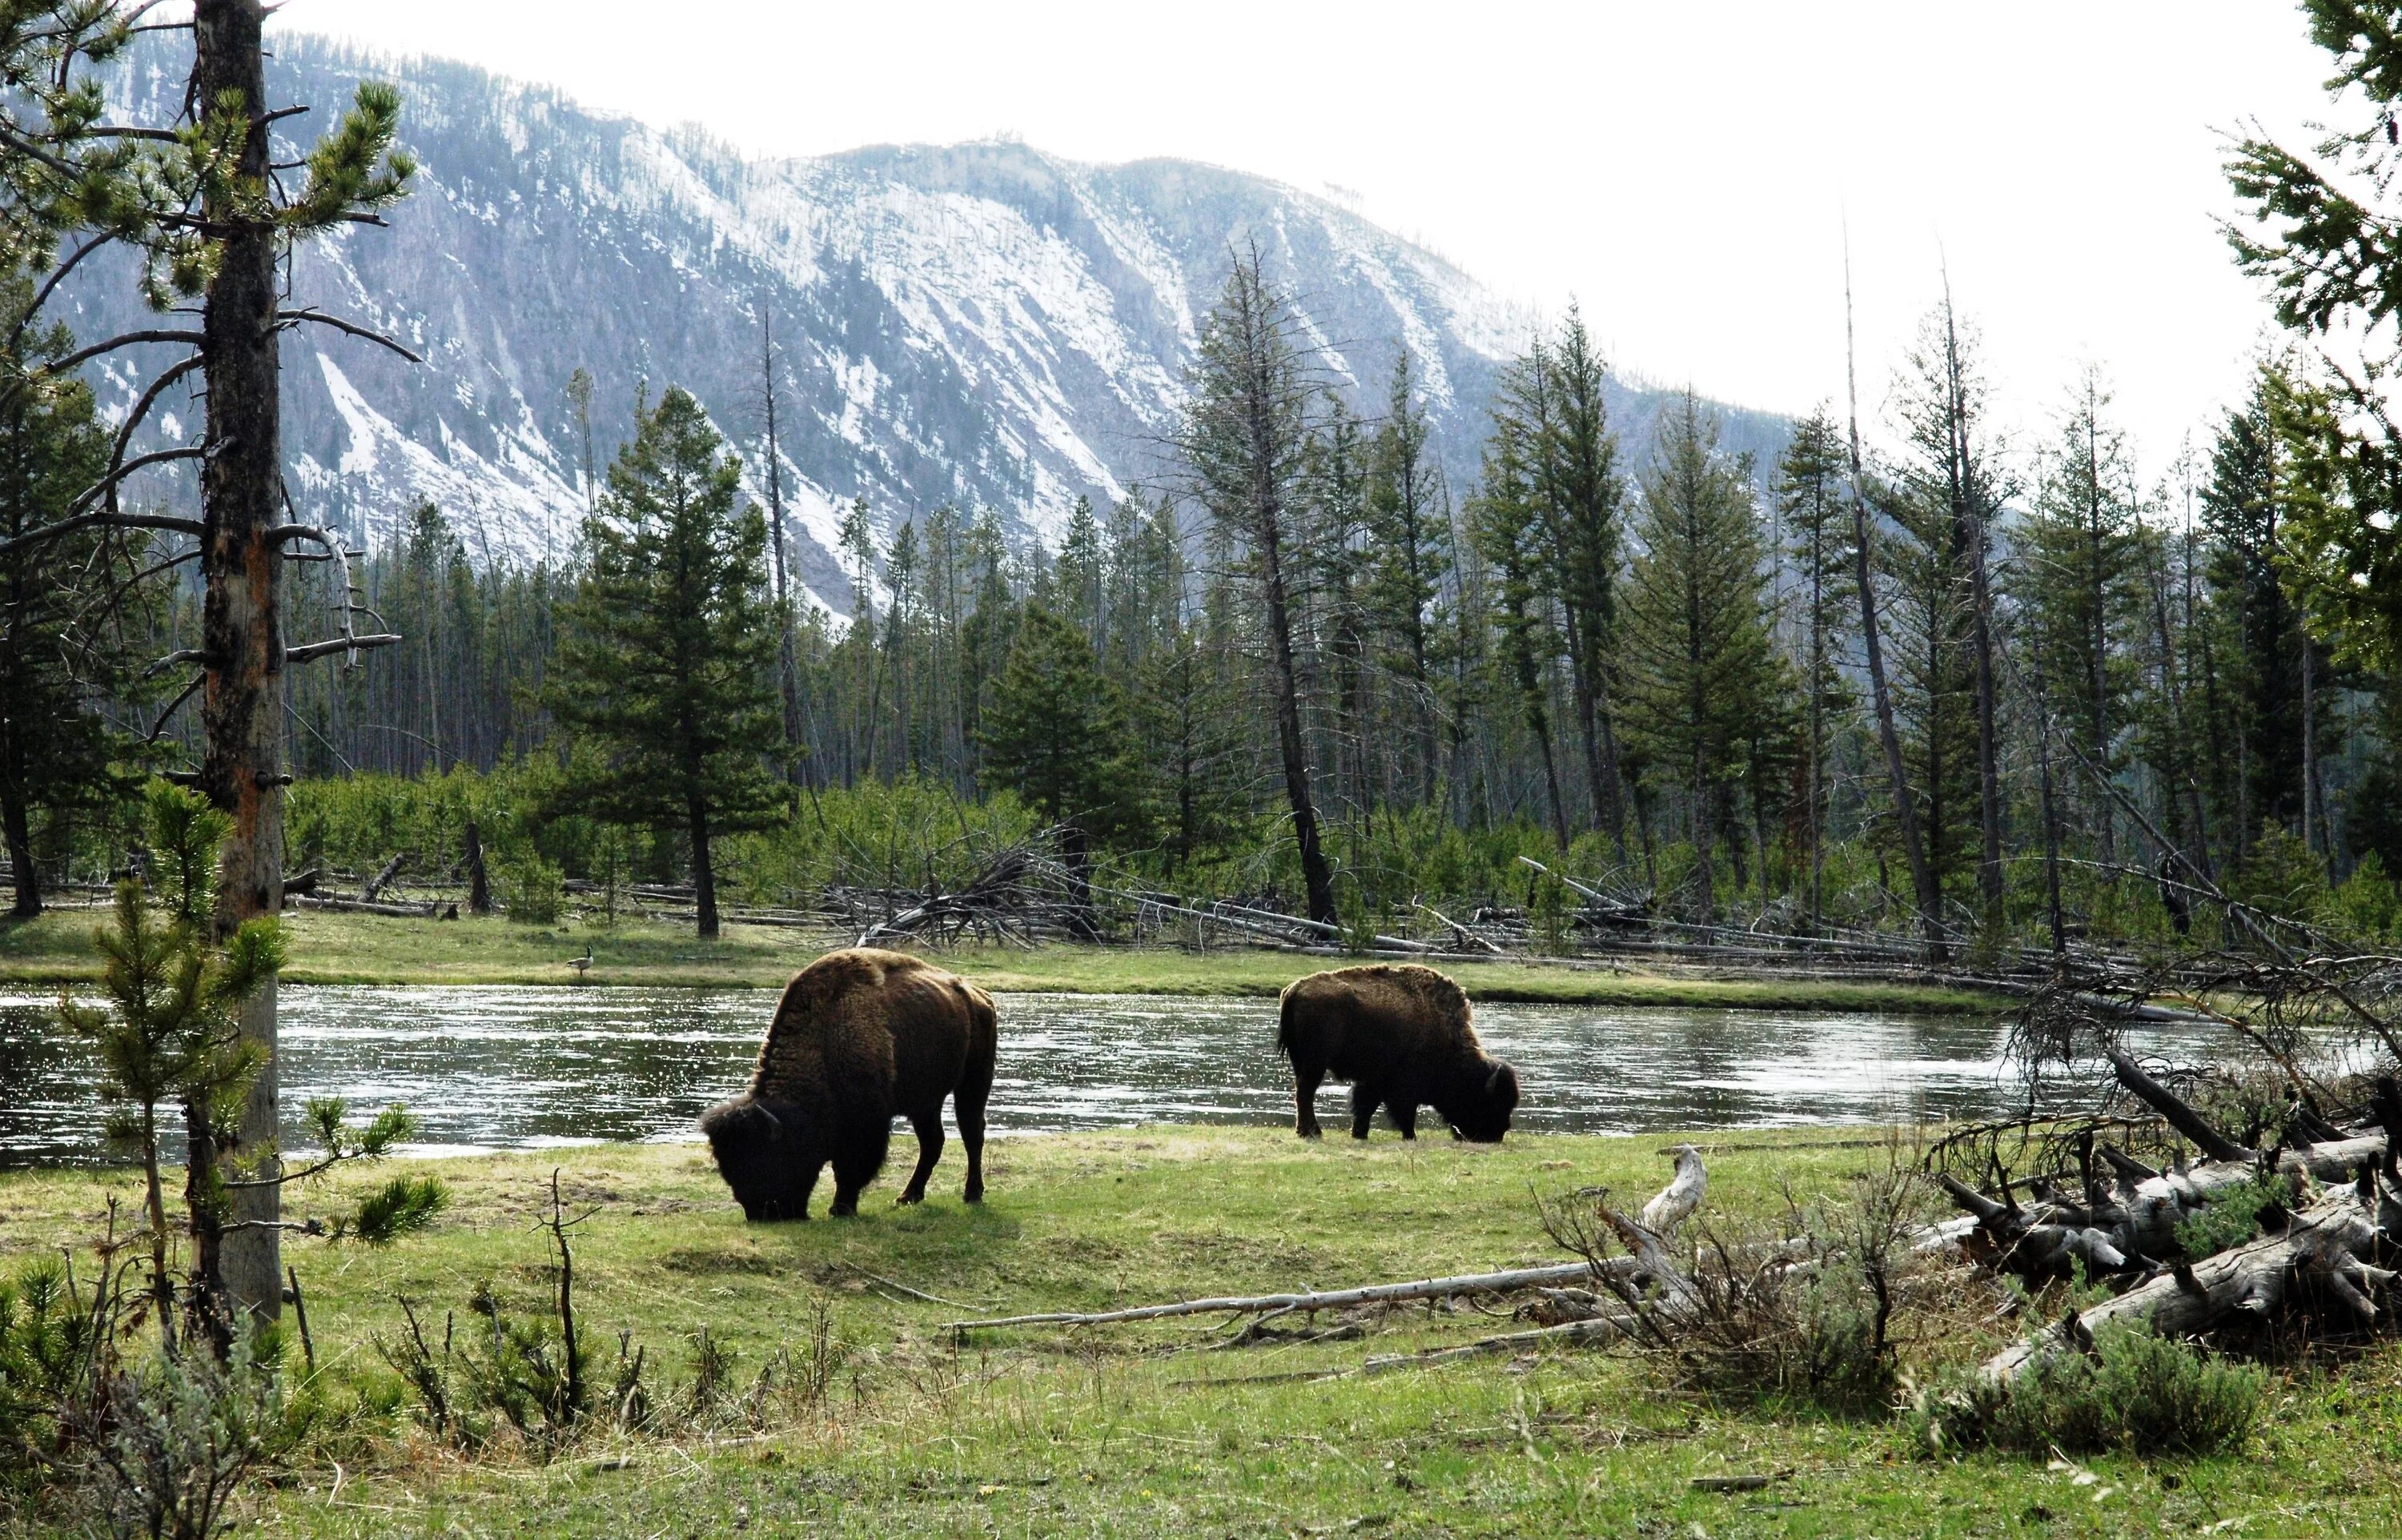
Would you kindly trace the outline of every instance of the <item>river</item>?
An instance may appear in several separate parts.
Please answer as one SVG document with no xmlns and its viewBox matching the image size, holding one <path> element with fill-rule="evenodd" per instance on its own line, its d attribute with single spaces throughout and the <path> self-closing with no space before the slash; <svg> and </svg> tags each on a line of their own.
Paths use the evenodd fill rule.
<svg viewBox="0 0 2402 1540">
<path fill-rule="evenodd" d="M 358 1114 L 401 1101 L 419 1118 L 418 1154 L 615 1141 L 692 1139 L 699 1112 L 744 1085 L 776 996 L 772 991 L 551 986 L 286 987 L 281 996 L 282 1093 L 288 1121 L 313 1096 L 342 1096 Z M 1535 1131 L 1620 1132 L 1879 1122 L 1920 1117 L 1969 1118 L 1998 1111 L 2014 1100 L 1995 1024 L 1977 1016 L 1490 1004 L 1475 1008 L 1487 1050 L 1519 1066 L 1525 1096 L 1515 1126 Z M 1001 1134 L 1176 1121 L 1290 1123 L 1291 1077 L 1273 1046 L 1276 1004 L 1264 999 L 1040 994 L 1001 996 L 1001 1057 L 989 1123 Z M 93 1055 L 56 1025 L 51 995 L 0 994 L 0 1167 L 90 1163 L 104 1160 Z M 1320 1118 L 1338 1130 L 1347 1120 L 1347 1092 L 1332 1086 L 1319 1092 Z M 2184 1043 L 2158 1034 L 2136 1046 L 2174 1055 Z"/>
</svg>

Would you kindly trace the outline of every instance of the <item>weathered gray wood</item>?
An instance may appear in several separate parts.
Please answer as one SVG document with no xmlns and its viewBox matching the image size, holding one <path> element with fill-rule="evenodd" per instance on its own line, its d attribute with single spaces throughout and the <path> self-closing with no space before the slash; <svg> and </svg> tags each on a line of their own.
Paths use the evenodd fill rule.
<svg viewBox="0 0 2402 1540">
<path fill-rule="evenodd" d="M 1593 1269 L 1581 1261 L 1476 1274 L 1468 1274 L 1328 1291 L 1302 1291 L 1271 1295 L 1198 1299 L 1097 1313 L 1058 1312 L 945 1323 L 946 1329 L 957 1330 L 1038 1325 L 1108 1325 L 1206 1313 L 1238 1313 L 1267 1311 L 1304 1312 L 1461 1295 L 1503 1292 L 1590 1278 Z"/>
<path fill-rule="evenodd" d="M 2145 1326 L 2161 1335 L 2187 1336 L 2212 1329 L 2243 1314 L 2263 1319 L 2330 1299 L 2361 1323 L 2375 1321 L 2379 1309 L 2371 1294 L 2395 1282 L 2396 1273 L 2370 1262 L 2402 1229 L 2402 1204 L 2376 1178 L 2331 1189 L 2307 1209 L 2289 1217 L 2281 1231 L 2167 1272 L 2122 1295 L 2044 1328 L 1989 1359 L 1981 1370 L 1991 1381 L 2011 1380 L 2046 1356 L 2090 1348 L 2097 1332 L 2114 1327 Z"/>
</svg>

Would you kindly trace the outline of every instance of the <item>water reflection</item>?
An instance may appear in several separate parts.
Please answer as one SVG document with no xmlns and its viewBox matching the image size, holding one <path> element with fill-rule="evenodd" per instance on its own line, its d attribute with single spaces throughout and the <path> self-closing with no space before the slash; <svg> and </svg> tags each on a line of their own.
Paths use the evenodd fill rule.
<svg viewBox="0 0 2402 1540">
<path fill-rule="evenodd" d="M 767 991 L 545 987 L 292 987 L 282 998 L 283 1099 L 289 1118 L 311 1096 L 338 1095 L 363 1110 L 402 1101 L 419 1115 L 426 1150 L 691 1137 L 699 1112 L 746 1082 L 775 996 Z M 1977 1116 L 2005 1105 L 1997 1028 L 1975 1017 L 1493 1005 L 1476 1011 L 1488 1047 L 1519 1066 L 1527 1094 L 1517 1126 L 1537 1130 L 1606 1132 L 1873 1121 L 1911 1115 Z M 998 1132 L 1029 1132 L 1185 1121 L 1279 1123 L 1291 1118 L 1290 1078 L 1275 1051 L 1272 1000 L 1013 994 L 1001 997 L 1002 1048 L 990 1121 Z M 0 1166 L 101 1160 L 92 1056 L 53 1025 L 48 997 L 0 995 Z M 1320 1116 L 1340 1124 L 1347 1094 L 1332 1086 L 1320 1093 Z M 2175 1055 L 2177 1040 L 2155 1038 L 2147 1047 Z"/>
</svg>

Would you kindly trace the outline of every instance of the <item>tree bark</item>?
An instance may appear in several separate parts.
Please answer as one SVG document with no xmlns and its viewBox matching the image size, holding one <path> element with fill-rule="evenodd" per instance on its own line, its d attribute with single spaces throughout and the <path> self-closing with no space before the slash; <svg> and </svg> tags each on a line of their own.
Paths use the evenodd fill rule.
<svg viewBox="0 0 2402 1540">
<path fill-rule="evenodd" d="M 477 823 L 472 818 L 464 825 L 464 863 L 469 884 L 468 912 L 476 915 L 489 915 L 492 908 L 486 863 Z"/>
<path fill-rule="evenodd" d="M 687 816 L 689 837 L 692 845 L 691 868 L 695 891 L 698 939 L 716 940 L 720 934 L 720 922 L 716 898 L 707 800 L 697 785 L 687 793 Z"/>
<path fill-rule="evenodd" d="M 806 756 L 803 731 L 804 713 L 790 598 L 771 334 L 767 310 L 762 303 L 763 365 L 766 440 L 766 452 L 773 554 L 774 596 L 779 616 L 779 677 L 787 755 L 787 777 L 795 783 L 801 781 Z"/>
<path fill-rule="evenodd" d="M 12 779 L 0 778 L 0 830 L 5 832 L 6 847 L 10 860 L 14 895 L 11 914 L 18 919 L 32 919 L 42 913 L 38 871 L 31 840 L 29 809 Z"/>
<path fill-rule="evenodd" d="M 223 193 L 212 196 L 206 215 L 224 232 L 203 306 L 203 353 L 208 406 L 202 498 L 203 646 L 209 656 L 201 713 L 204 747 L 198 785 L 233 821 L 221 851 L 214 927 L 220 942 L 249 919 L 279 913 L 283 854 L 283 638 L 280 616 L 282 554 L 268 531 L 277 523 L 282 479 L 278 342 L 278 244 L 274 225 Z M 251 122 L 237 165 L 241 182 L 263 186 L 269 173 L 262 41 L 266 7 L 257 0 L 197 0 L 191 99 L 214 111 L 228 99 L 242 103 Z M 280 1189 L 272 1182 L 235 1189 L 229 1217 L 246 1226 L 224 1236 L 218 1256 L 224 1286 L 234 1305 L 269 1319 L 281 1312 Z M 241 1035 L 268 1052 L 236 1126 L 230 1162 L 248 1178 L 278 1176 L 277 984 L 270 973 L 241 1011 Z"/>
<path fill-rule="evenodd" d="M 1298 674 L 1293 652 L 1282 555 L 1283 498 L 1278 468 L 1284 453 L 1274 419 L 1277 411 L 1273 327 L 1258 269 L 1253 265 L 1244 276 L 1249 314 L 1245 318 L 1245 424 L 1251 459 L 1250 524 L 1266 612 L 1281 764 L 1302 863 L 1309 917 L 1326 925 L 1336 922 L 1330 867 L 1322 851 L 1300 716 Z"/>
<path fill-rule="evenodd" d="M 1851 497 L 1855 537 L 1855 569 L 1860 601 L 1865 659 L 1901 841 L 1912 878 L 1915 898 L 1930 956 L 1940 962 L 1944 955 L 1940 893 L 1936 885 L 1911 791 L 1884 659 L 1873 581 L 1870 522 L 1863 488 L 1864 466 L 1857 424 L 1855 384 L 1850 431 Z M 1850 332 L 1849 286 L 1846 278 L 1847 345 Z"/>
</svg>

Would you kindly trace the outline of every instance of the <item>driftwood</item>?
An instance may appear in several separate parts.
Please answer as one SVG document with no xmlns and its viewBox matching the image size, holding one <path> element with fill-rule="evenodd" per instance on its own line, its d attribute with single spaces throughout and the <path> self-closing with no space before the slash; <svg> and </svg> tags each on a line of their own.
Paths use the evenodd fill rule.
<svg viewBox="0 0 2402 1540">
<path fill-rule="evenodd" d="M 2054 1354 L 2091 1350 L 2097 1332 L 2108 1327 L 2141 1326 L 2166 1336 L 2188 1336 L 2239 1322 L 2261 1323 L 2290 1311 L 2327 1313 L 2358 1327 L 2375 1323 L 2380 1312 L 2372 1294 L 2392 1285 L 2398 1275 L 2370 1261 L 2402 1241 L 2402 1195 L 2389 1177 L 2371 1168 L 2354 1183 L 2332 1189 L 2299 1213 L 2264 1215 L 2270 1235 L 2191 1263 L 2183 1263 L 2124 1294 L 2046 1327 L 1986 1361 L 1982 1373 L 1990 1380 L 2006 1381 Z"/>
<path fill-rule="evenodd" d="M 1501 1293 L 1591 1278 L 1590 1264 L 1577 1261 L 1482 1273 L 1467 1274 L 1325 1291 L 1303 1291 L 1268 1295 L 1198 1299 L 1097 1313 L 1047 1313 L 945 1323 L 953 1331 L 1024 1326 L 1092 1326 L 1127 1323 L 1196 1314 L 1307 1312 L 1467 1295 Z"/>
<path fill-rule="evenodd" d="M 359 901 L 366 904 L 375 904 L 385 887 L 392 883 L 401 869 L 410 859 L 412 853 L 405 850 L 394 854 L 364 887 Z"/>
<path fill-rule="evenodd" d="M 1096 1313 L 1053 1312 L 945 1323 L 953 1333 L 989 1327 L 1113 1325 L 1198 1314 L 1262 1313 L 1276 1315 L 1463 1296 L 1508 1293 L 1573 1283 L 1600 1284 L 1619 1295 L 1643 1282 L 1651 1272 L 1677 1273 L 1658 1234 L 1602 1210 L 1627 1240 L 1629 1256 L 1598 1260 L 1583 1260 L 1323 1291 L 1307 1290 L 1268 1295 L 1204 1298 Z M 1706 1180 L 1699 1154 L 1691 1146 L 1678 1146 L 1677 1175 L 1645 1210 L 1676 1210 L 1679 1223 L 1697 1202 Z"/>
<path fill-rule="evenodd" d="M 2222 1196 L 2272 1174 L 2293 1180 L 2347 1180 L 2364 1164 L 2382 1161 L 2387 1145 L 2383 1130 L 2349 1134 L 2327 1128 L 2335 1137 L 2265 1150 L 2246 1147 L 2212 1126 L 2199 1112 L 2120 1052 L 2105 1050 L 2119 1082 L 2209 1158 L 2188 1168 L 2160 1173 L 2107 1146 L 2099 1150 L 2115 1176 L 2107 1189 L 2095 1180 L 2080 1203 L 2041 1189 L 2033 1206 L 2022 1207 L 2007 1190 L 2000 1199 L 1985 1196 L 1950 1176 L 1940 1177 L 1944 1189 L 1975 1220 L 1961 1244 L 1978 1260 L 2033 1281 L 2065 1275 L 2078 1263 L 2091 1276 L 2145 1269 L 2182 1258 L 2178 1228 Z"/>
<path fill-rule="evenodd" d="M 338 913 L 366 914 L 394 917 L 427 918 L 436 914 L 438 906 L 433 903 L 407 904 L 367 901 L 328 897 L 290 896 L 294 907 Z"/>
<path fill-rule="evenodd" d="M 1482 1357 L 1539 1349 L 1547 1346 L 1615 1341 L 1632 1334 L 1631 1323 L 1624 1317 L 1613 1314 L 1553 1326 L 1487 1337 L 1465 1344 L 1416 1353 L 1372 1356 L 1363 1364 L 1363 1371 L 1371 1375 L 1401 1369 L 1428 1367 Z"/>
</svg>

